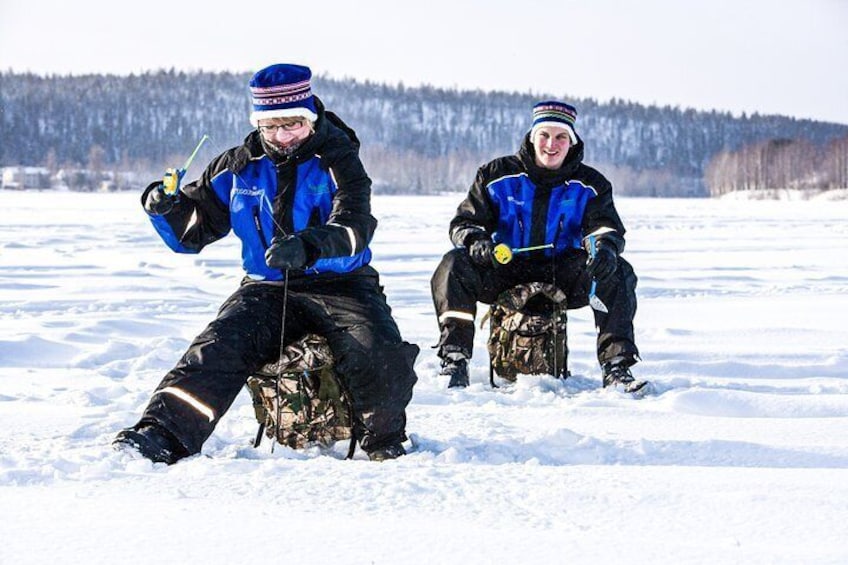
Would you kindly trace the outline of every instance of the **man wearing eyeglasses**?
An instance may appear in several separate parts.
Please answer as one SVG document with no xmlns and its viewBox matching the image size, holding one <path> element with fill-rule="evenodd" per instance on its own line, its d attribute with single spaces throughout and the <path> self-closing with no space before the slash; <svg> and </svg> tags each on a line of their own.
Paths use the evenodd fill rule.
<svg viewBox="0 0 848 565">
<path fill-rule="evenodd" d="M 146 188 L 141 200 L 157 232 L 174 252 L 195 253 L 233 231 L 242 243 L 243 282 L 156 389 L 138 424 L 119 433 L 114 443 L 121 449 L 129 448 L 154 461 L 170 463 L 199 452 L 249 376 L 279 357 L 281 348 L 311 332 L 325 337 L 333 354 L 336 371 L 351 396 L 354 435 L 371 460 L 393 459 L 404 454 L 406 408 L 417 378 L 412 367 L 419 347 L 403 341 L 381 288 L 377 271 L 370 265 L 370 242 L 377 223 L 370 210 L 371 182 L 358 156 L 359 142 L 354 132 L 312 94 L 310 68 L 280 63 L 258 71 L 250 81 L 253 109 L 249 119 L 256 128 L 241 145 L 226 151 L 211 162 L 199 179 L 182 187 L 174 197 L 165 193 L 161 180 Z"/>
</svg>

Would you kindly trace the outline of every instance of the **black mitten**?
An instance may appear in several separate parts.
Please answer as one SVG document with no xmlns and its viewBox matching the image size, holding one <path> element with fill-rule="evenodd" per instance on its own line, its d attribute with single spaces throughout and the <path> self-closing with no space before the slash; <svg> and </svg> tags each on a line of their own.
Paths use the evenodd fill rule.
<svg viewBox="0 0 848 565">
<path fill-rule="evenodd" d="M 493 256 L 494 244 L 491 238 L 487 236 L 484 236 L 474 241 L 468 248 L 469 255 L 474 263 L 481 266 L 493 265 Z"/>
<path fill-rule="evenodd" d="M 152 215 L 164 215 L 171 211 L 178 199 L 179 192 L 174 196 L 168 196 L 163 191 L 164 185 L 160 182 L 156 182 L 148 187 L 145 200 L 143 204 L 145 211 Z"/>
<path fill-rule="evenodd" d="M 587 271 L 593 278 L 599 282 L 605 282 L 613 275 L 617 268 L 618 254 L 617 250 L 614 244 L 605 241 L 603 239 L 595 241 L 595 252 L 593 258 L 590 250 L 590 257 L 587 263 Z M 587 246 L 590 245 L 587 241 Z"/>
<path fill-rule="evenodd" d="M 289 269 L 301 269 L 306 266 L 308 260 L 308 256 L 306 248 L 302 239 L 294 235 L 290 235 L 282 237 L 278 236 L 273 238 L 272 243 L 265 254 L 266 263 L 269 267 L 282 270 Z"/>
</svg>

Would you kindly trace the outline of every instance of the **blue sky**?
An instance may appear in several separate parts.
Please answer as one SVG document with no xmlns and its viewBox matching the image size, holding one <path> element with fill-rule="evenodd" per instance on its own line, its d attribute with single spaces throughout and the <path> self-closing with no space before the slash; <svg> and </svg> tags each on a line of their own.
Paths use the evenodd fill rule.
<svg viewBox="0 0 848 565">
<path fill-rule="evenodd" d="M 397 84 L 534 92 L 562 97 L 591 97 L 603 102 L 614 97 L 644 103 L 748 113 L 772 113 L 848 124 L 848 31 L 848 0 L 737 0 L 685 1 L 663 0 L 468 1 L 429 0 L 413 4 L 394 0 L 360 1 L 323 0 L 319 3 L 256 0 L 239 4 L 210 0 L 204 3 L 153 0 L 137 5 L 101 0 L 58 1 L 2 0 L 0 7 L 0 69 L 65 74 L 100 72 L 126 74 L 162 68 L 251 71 L 274 62 L 298 62 L 335 78 L 350 77 Z"/>
</svg>

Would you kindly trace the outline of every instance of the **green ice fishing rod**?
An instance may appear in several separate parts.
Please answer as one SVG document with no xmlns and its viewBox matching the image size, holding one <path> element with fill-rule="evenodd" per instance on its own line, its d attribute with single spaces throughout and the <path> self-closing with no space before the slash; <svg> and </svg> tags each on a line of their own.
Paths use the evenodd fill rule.
<svg viewBox="0 0 848 565">
<path fill-rule="evenodd" d="M 190 165 L 202 146 L 208 139 L 208 135 L 204 134 L 182 168 L 178 169 L 172 168 L 167 168 L 163 178 L 163 191 L 166 195 L 171 196 L 175 195 L 179 189 L 180 183 Z"/>
<path fill-rule="evenodd" d="M 511 248 L 505 244 L 502 243 L 495 246 L 493 250 L 493 255 L 496 261 L 501 264 L 507 264 L 512 261 L 514 254 L 544 249 L 553 248 L 555 244 L 551 243 L 542 245 L 518 248 Z"/>
</svg>

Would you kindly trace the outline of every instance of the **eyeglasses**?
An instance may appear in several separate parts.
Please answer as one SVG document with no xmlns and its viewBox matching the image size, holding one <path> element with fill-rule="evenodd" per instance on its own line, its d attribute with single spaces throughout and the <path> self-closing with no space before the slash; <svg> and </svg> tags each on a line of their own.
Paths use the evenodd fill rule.
<svg viewBox="0 0 848 565">
<path fill-rule="evenodd" d="M 286 132 L 296 131 L 304 126 L 304 120 L 298 120 L 279 124 L 263 125 L 259 125 L 258 128 L 261 133 L 272 136 L 277 134 L 279 130 Z"/>
</svg>

